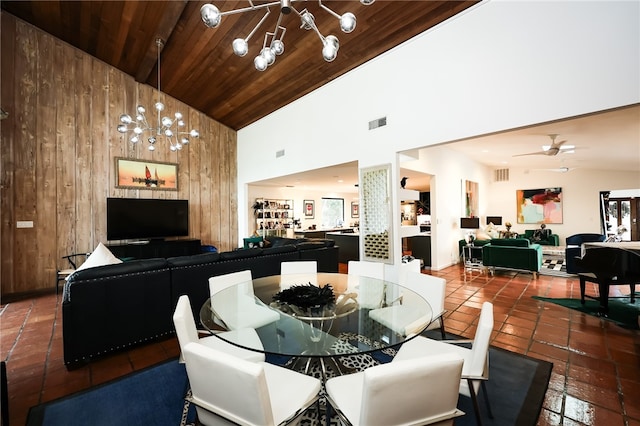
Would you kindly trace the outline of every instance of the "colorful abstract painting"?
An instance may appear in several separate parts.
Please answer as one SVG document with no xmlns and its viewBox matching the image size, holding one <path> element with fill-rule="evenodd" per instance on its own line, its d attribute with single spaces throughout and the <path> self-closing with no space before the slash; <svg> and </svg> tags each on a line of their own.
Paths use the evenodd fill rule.
<svg viewBox="0 0 640 426">
<path fill-rule="evenodd" d="M 517 208 L 517 222 L 521 224 L 563 224 L 562 188 L 551 188 L 520 190 L 516 190 Z"/>
</svg>

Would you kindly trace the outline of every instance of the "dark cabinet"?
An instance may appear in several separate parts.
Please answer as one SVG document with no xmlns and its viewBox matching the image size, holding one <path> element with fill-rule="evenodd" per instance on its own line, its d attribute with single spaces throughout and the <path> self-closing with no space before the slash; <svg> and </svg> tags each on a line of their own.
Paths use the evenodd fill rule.
<svg viewBox="0 0 640 426">
<path fill-rule="evenodd" d="M 411 252 L 413 257 L 419 259 L 423 259 L 423 266 L 427 267 L 431 267 L 431 237 L 427 235 L 417 235 L 415 236 L 407 237 L 407 249 Z"/>
</svg>

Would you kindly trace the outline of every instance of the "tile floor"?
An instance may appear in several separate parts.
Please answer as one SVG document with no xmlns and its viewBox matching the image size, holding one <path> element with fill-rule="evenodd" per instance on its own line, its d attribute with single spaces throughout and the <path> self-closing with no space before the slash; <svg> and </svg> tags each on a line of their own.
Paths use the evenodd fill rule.
<svg viewBox="0 0 640 426">
<path fill-rule="evenodd" d="M 553 372 L 538 425 L 613 425 L 640 426 L 640 332 L 623 329 L 607 321 L 585 315 L 553 304 L 536 301 L 530 296 L 579 297 L 579 288 L 577 279 L 546 276 L 533 279 L 531 274 L 498 272 L 494 277 L 475 272 L 466 274 L 460 265 L 432 273 L 447 279 L 446 324 L 448 331 L 472 338 L 481 305 L 486 300 L 494 303 L 495 323 L 492 345 L 553 362 Z M 25 425 L 29 407 L 94 386 L 178 355 L 177 339 L 173 338 L 109 356 L 72 371 L 67 371 L 63 364 L 62 336 L 60 299 L 54 293 L 26 300 L 0 305 L 0 355 L 7 363 L 10 425 Z M 341 265 L 341 272 L 346 272 L 346 265 Z M 618 291 L 624 292 L 629 290 L 621 287 Z"/>
</svg>

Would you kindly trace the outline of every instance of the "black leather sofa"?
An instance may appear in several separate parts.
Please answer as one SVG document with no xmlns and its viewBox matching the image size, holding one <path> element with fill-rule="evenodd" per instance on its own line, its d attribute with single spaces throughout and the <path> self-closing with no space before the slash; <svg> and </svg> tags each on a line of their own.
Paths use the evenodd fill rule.
<svg viewBox="0 0 640 426">
<path fill-rule="evenodd" d="M 279 274 L 281 261 L 317 260 L 319 272 L 338 272 L 338 248 L 332 240 L 308 241 L 282 239 L 275 241 L 269 248 L 243 249 L 220 253 L 207 253 L 163 259 L 144 259 L 128 261 L 123 263 L 86 269 L 74 273 L 65 284 L 62 304 L 64 363 L 69 369 L 96 357 L 167 336 L 175 333 L 172 317 L 178 298 L 185 293 L 190 298 L 195 318 L 199 319 L 199 309 L 209 296 L 208 277 L 250 269 L 254 278 Z"/>
</svg>

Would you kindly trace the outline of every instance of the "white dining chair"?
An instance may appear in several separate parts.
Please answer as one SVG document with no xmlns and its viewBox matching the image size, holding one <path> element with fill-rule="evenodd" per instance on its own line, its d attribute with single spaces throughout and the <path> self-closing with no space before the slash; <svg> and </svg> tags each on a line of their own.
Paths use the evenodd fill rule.
<svg viewBox="0 0 640 426">
<path fill-rule="evenodd" d="M 422 332 L 423 330 L 440 329 L 441 337 L 445 340 L 444 321 L 444 299 L 447 280 L 418 272 L 410 271 L 400 275 L 399 280 L 400 285 L 416 293 L 402 292 L 399 297 L 392 305 L 376 309 L 370 311 L 370 317 L 376 321 L 392 329 L 399 334 L 405 336 Z M 431 308 L 431 313 L 427 316 L 420 314 L 422 301 L 415 297 L 420 297 L 426 300 Z"/>
<path fill-rule="evenodd" d="M 290 287 L 293 285 L 299 285 L 310 284 L 318 286 L 317 273 L 317 261 L 287 261 L 285 262 L 281 262 L 281 266 L 280 281 L 281 289 L 285 289 Z"/>
<path fill-rule="evenodd" d="M 379 262 L 359 261 L 348 261 L 348 282 L 347 286 L 348 292 L 355 292 L 358 294 L 357 298 L 359 306 L 366 309 L 372 309 L 379 308 L 382 304 L 384 300 L 384 293 L 385 289 L 382 280 L 384 280 L 384 264 Z M 365 285 L 360 285 L 360 281 L 366 282 Z M 367 278 L 373 278 L 376 280 L 367 280 Z"/>
<path fill-rule="evenodd" d="M 211 299 L 211 307 L 217 316 L 216 323 L 230 330 L 246 328 L 252 328 L 256 329 L 276 321 L 280 318 L 279 313 L 261 303 L 254 295 L 252 280 L 252 275 L 250 270 L 243 271 L 215 276 L 209 278 L 209 283 Z M 224 294 L 217 294 L 224 290 Z"/>
<path fill-rule="evenodd" d="M 452 425 L 454 418 L 465 414 L 457 409 L 458 391 L 463 365 L 463 360 L 461 356 L 449 353 L 423 357 L 379 365 L 368 368 L 361 372 L 336 377 L 328 379 L 325 385 L 329 404 L 336 412 L 343 423 L 350 425 L 384 426 L 393 425 L 426 425 L 431 424 Z"/>
<path fill-rule="evenodd" d="M 475 335 L 473 340 L 457 340 L 443 341 L 417 336 L 402 345 L 398 351 L 392 362 L 396 362 L 423 357 L 429 355 L 447 353 L 456 353 L 464 359 L 460 389 L 461 394 L 471 397 L 478 425 L 482 424 L 478 401 L 480 386 L 482 388 L 489 417 L 493 418 L 485 383 L 489 378 L 489 344 L 494 325 L 493 312 L 493 305 L 489 302 L 484 302 L 482 308 Z M 460 345 L 470 345 L 470 348 Z"/>
<path fill-rule="evenodd" d="M 185 398 L 196 406 L 198 421 L 204 425 L 234 424 L 250 426 L 268 426 L 288 424 L 294 421 L 312 405 L 317 402 L 321 385 L 320 380 L 282 367 L 263 362 L 253 363 L 206 346 L 196 343 L 188 343 L 184 350 L 187 373 L 191 389 L 191 396 Z"/>
<path fill-rule="evenodd" d="M 217 333 L 220 337 L 211 335 L 200 338 L 193 315 L 189 298 L 186 294 L 179 297 L 173 316 L 173 320 L 181 352 L 181 361 L 184 360 L 183 354 L 184 348 L 188 343 L 194 342 L 198 342 L 206 346 L 211 347 L 237 357 L 245 359 L 249 361 L 258 362 L 265 361 L 265 353 L 245 349 L 228 342 L 232 342 L 241 345 L 257 348 L 262 348 L 262 344 L 257 334 L 254 329 L 249 328 Z"/>
</svg>

